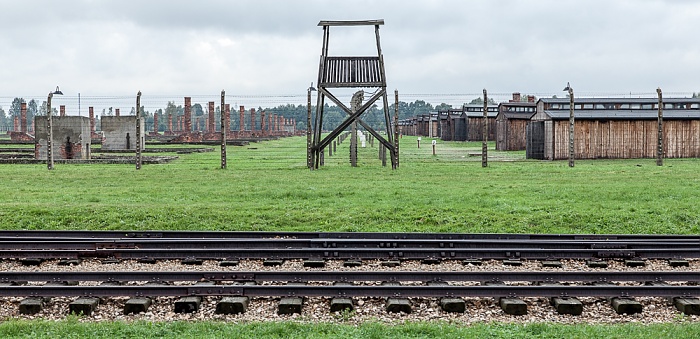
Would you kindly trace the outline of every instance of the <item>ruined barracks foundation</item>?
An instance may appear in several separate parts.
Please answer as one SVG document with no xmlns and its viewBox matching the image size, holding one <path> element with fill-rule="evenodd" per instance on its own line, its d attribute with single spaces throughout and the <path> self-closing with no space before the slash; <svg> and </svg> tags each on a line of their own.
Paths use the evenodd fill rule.
<svg viewBox="0 0 700 339">
<path fill-rule="evenodd" d="M 135 150 L 137 144 L 136 121 L 135 116 L 101 116 L 101 129 L 104 135 L 101 146 L 102 150 Z M 141 130 L 142 132 L 140 142 L 141 149 L 144 149 L 145 145 L 145 128 L 144 119 L 141 119 Z"/>
<path fill-rule="evenodd" d="M 91 143 L 90 132 L 90 121 L 88 117 L 72 116 L 52 116 L 53 132 L 53 159 L 90 159 L 90 147 Z M 35 158 L 39 160 L 47 160 L 47 141 L 48 137 L 47 120 L 47 116 L 35 116 Z"/>
</svg>

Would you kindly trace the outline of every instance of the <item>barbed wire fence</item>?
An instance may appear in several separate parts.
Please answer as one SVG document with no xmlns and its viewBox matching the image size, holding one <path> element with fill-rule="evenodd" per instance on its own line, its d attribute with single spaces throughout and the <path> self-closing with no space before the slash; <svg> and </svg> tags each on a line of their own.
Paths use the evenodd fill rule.
<svg viewBox="0 0 700 339">
<path fill-rule="evenodd" d="M 73 94 L 55 95 L 51 102 L 57 116 L 61 106 L 65 106 L 65 115 L 89 117 L 90 107 L 96 119 L 106 115 L 116 115 L 116 109 L 123 116 L 134 115 L 136 102 L 136 93 L 125 95 L 91 95 Z M 204 94 L 153 94 L 143 93 L 141 100 L 142 109 L 147 117 L 145 134 L 154 131 L 152 116 L 157 112 L 161 113 L 159 124 L 163 133 L 164 114 L 169 103 L 182 109 L 185 97 L 191 97 L 191 106 L 200 105 L 202 110 L 197 112 L 192 112 L 193 119 L 192 123 L 196 130 L 206 129 L 207 125 L 203 121 L 208 115 L 208 103 L 213 101 L 216 110 L 215 125 L 218 131 L 221 108 L 220 103 L 220 93 Z M 285 114 L 278 107 L 294 106 L 306 116 L 306 93 L 265 95 L 261 94 L 231 94 L 227 91 L 225 102 L 230 105 L 230 130 L 234 131 L 239 129 L 239 119 L 240 107 L 244 106 L 245 126 L 249 129 L 251 108 L 264 110 L 271 114 Z M 273 148 L 267 148 L 264 154 L 257 155 L 253 152 L 247 152 L 245 156 L 285 166 L 294 166 L 305 167 L 306 161 L 304 143 L 292 144 L 285 142 L 276 142 Z M 482 92 L 452 93 L 403 93 L 399 92 L 399 102 L 410 104 L 420 100 L 431 107 L 443 104 L 456 108 L 482 96 Z M 34 99 L 38 115 L 44 115 L 47 95 L 17 95 L 15 96 L 0 96 L 0 107 L 5 113 L 5 122 L 0 127 L 0 133 L 15 129 L 10 110 L 17 97 L 28 103 Z M 657 92 L 576 92 L 576 98 L 656 98 Z M 383 103 L 380 99 L 376 104 L 379 109 L 363 114 L 362 119 L 371 124 L 384 122 Z M 496 103 L 510 101 L 514 92 L 495 91 L 489 93 L 489 99 L 493 99 Z M 537 98 L 566 97 L 566 92 L 520 92 L 523 96 L 532 95 Z M 347 152 L 335 150 L 335 156 L 324 158 L 327 164 L 347 161 Z M 696 94 L 692 92 L 666 92 L 664 98 L 690 98 Z M 201 157 L 192 157 L 187 161 L 215 166 L 219 164 Z M 353 93 L 348 91 L 340 93 L 337 97 L 340 101 L 349 103 Z M 698 147 L 699 139 L 690 136 L 683 147 Z M 296 130 L 306 130 L 306 121 L 297 117 L 296 122 Z M 450 151 L 457 161 L 465 156 L 458 149 Z M 229 155 L 233 160 L 240 155 L 236 148 L 232 148 Z M 630 149 L 624 152 L 631 154 L 642 154 L 643 149 Z M 261 116 L 258 112 L 256 128 L 260 128 Z M 390 97 L 387 106 L 392 107 L 394 103 Z M 420 152 L 416 151 L 408 157 L 419 156 Z M 255 145 L 251 144 L 246 148 L 255 149 Z M 345 119 L 343 114 L 336 119 Z M 315 94 L 311 101 L 315 105 Z M 594 141 L 588 140 L 584 143 L 590 144 Z M 326 101 L 330 106 L 334 106 L 332 102 Z M 311 110 L 315 115 L 315 107 Z M 678 153 L 683 150 L 673 150 Z M 389 114 L 393 115 L 391 108 Z"/>
</svg>

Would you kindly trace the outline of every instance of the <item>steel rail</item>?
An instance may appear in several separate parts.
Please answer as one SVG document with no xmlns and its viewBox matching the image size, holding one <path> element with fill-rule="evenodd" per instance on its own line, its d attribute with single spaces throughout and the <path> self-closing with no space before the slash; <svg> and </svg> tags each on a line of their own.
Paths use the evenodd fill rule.
<svg viewBox="0 0 700 339">
<path fill-rule="evenodd" d="M 590 249 L 654 249 L 672 247 L 677 248 L 696 249 L 700 250 L 700 241 L 691 241 L 674 239 L 668 240 L 612 240 L 608 241 L 594 240 L 539 240 L 517 239 L 469 239 L 447 240 L 425 239 L 400 239 L 391 241 L 380 239 L 249 239 L 242 238 L 230 239 L 193 239 L 189 238 L 181 239 L 144 238 L 140 239 L 61 239 L 57 240 L 52 238 L 27 240 L 21 239 L 0 239 L 0 250 L 30 249 L 78 249 L 82 250 L 130 248 L 149 249 L 159 248 L 172 249 L 235 249 L 258 248 L 262 249 L 285 248 L 448 248 L 524 248 Z"/>
<path fill-rule="evenodd" d="M 339 282 L 467 282 L 517 281 L 522 282 L 580 282 L 700 282 L 700 272 L 690 271 L 603 271 L 599 272 L 547 271 L 501 271 L 491 272 L 471 271 L 467 272 L 423 271 L 187 271 L 183 272 L 137 271 L 96 271 L 92 272 L 0 272 L 0 282 L 6 283 L 23 281 L 28 282 L 96 281 L 113 282 L 133 282 L 137 281 L 164 282 L 184 281 L 197 282 L 203 281 L 220 282 L 315 282 L 323 281 Z"/>
<path fill-rule="evenodd" d="M 439 240 L 498 239 L 556 240 L 664 240 L 676 239 L 690 241 L 700 241 L 700 235 L 653 235 L 631 234 L 509 234 L 487 233 L 409 233 L 371 232 L 278 232 L 244 231 L 166 231 L 159 230 L 147 231 L 75 231 L 53 230 L 0 230 L 0 238 L 8 240 L 23 238 L 34 240 L 45 238 L 63 238 L 72 239 L 95 238 L 111 239 L 118 238 L 162 238 L 166 239 L 209 238 L 220 239 L 243 238 L 283 238 L 306 239 L 435 239 Z"/>
<path fill-rule="evenodd" d="M 696 286 L 626 286 L 604 285 L 568 286 L 564 285 L 546 286 L 379 286 L 362 286 L 358 285 L 344 286 L 307 286 L 285 285 L 281 286 L 271 285 L 262 286 L 256 285 L 227 285 L 155 286 L 149 285 L 137 286 L 0 286 L 0 297 L 79 297 L 83 296 L 102 297 L 135 296 L 141 297 L 172 296 L 234 296 L 267 297 L 293 296 L 300 297 L 695 297 L 700 296 L 700 288 Z"/>
<path fill-rule="evenodd" d="M 549 249 L 527 248 L 400 248 L 292 248 L 280 249 L 276 248 L 264 249 L 133 249 L 117 249 L 51 250 L 0 250 L 0 258 L 13 259 L 33 258 L 52 259 L 106 258 L 131 259 L 135 260 L 147 258 L 159 260 L 192 258 L 210 260 L 233 259 L 336 259 L 340 260 L 359 259 L 386 259 L 419 260 L 427 258 L 444 259 L 512 259 L 516 258 L 536 260 L 559 259 L 634 258 L 653 259 L 700 258 L 700 248 L 670 248 L 657 249 Z"/>
</svg>

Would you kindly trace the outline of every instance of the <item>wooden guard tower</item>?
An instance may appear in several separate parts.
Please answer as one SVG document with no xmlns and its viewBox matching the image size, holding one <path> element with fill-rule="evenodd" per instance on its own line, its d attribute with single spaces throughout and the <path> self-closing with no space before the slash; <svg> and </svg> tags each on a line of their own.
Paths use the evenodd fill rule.
<svg viewBox="0 0 700 339">
<path fill-rule="evenodd" d="M 318 25 L 323 27 L 323 43 L 318 75 L 318 95 L 313 133 L 313 140 L 310 146 L 311 164 L 313 168 L 318 169 L 321 154 L 328 145 L 354 122 L 360 124 L 390 151 L 392 168 L 396 170 L 398 162 L 398 147 L 394 144 L 395 140 L 388 107 L 384 62 L 380 43 L 379 26 L 384 24 L 384 19 L 377 20 L 353 21 L 320 21 Z M 329 30 L 331 26 L 367 26 L 372 24 L 375 28 L 377 56 L 328 56 Z M 329 91 L 333 88 L 374 88 L 378 89 L 368 100 L 355 111 L 351 109 Z M 322 131 L 325 100 L 326 96 L 347 114 L 345 120 L 322 139 Z M 383 108 L 386 126 L 386 139 L 361 119 L 361 115 L 375 103 L 379 98 L 383 98 Z"/>
</svg>

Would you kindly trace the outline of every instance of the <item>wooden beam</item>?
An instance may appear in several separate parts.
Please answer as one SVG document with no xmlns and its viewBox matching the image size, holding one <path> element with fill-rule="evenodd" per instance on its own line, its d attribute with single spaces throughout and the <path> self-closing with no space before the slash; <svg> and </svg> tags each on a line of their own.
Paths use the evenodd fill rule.
<svg viewBox="0 0 700 339">
<path fill-rule="evenodd" d="M 329 21 L 323 20 L 318 23 L 318 26 L 353 26 L 376 25 L 384 25 L 384 19 L 379 19 L 375 20 L 347 20 Z"/>
</svg>

